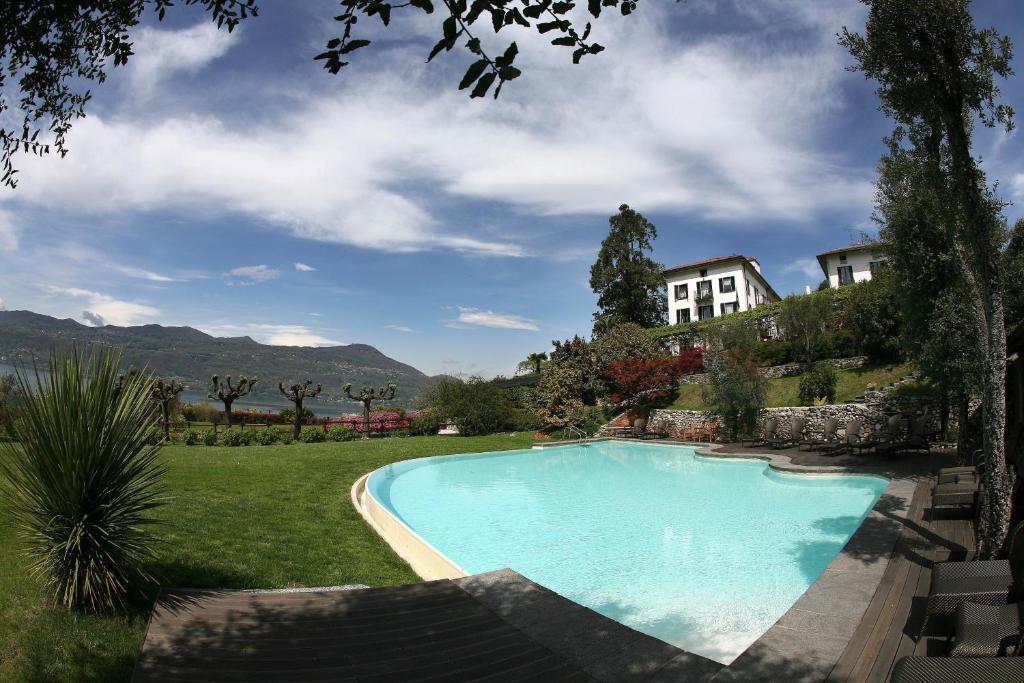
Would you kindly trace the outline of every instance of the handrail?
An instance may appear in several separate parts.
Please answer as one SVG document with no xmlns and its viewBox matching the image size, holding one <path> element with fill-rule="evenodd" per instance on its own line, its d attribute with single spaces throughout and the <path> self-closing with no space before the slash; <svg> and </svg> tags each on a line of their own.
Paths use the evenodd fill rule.
<svg viewBox="0 0 1024 683">
<path fill-rule="evenodd" d="M 585 432 L 579 427 L 573 423 L 568 423 L 564 428 L 564 432 L 567 432 L 570 436 L 574 434 L 578 435 L 576 441 L 585 441 L 588 437 L 587 433 Z"/>
</svg>

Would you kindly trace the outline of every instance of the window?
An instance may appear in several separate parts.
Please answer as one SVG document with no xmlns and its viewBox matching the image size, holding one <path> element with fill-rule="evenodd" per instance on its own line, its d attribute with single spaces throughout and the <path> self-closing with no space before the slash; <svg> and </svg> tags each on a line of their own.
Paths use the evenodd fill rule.
<svg viewBox="0 0 1024 683">
<path fill-rule="evenodd" d="M 725 277 L 719 278 L 719 291 L 722 293 L 730 293 L 735 291 L 735 285 L 734 276 Z"/>
<path fill-rule="evenodd" d="M 677 309 L 676 314 L 676 324 L 686 323 L 690 322 L 690 317 L 691 311 L 687 308 L 683 309 Z"/>
<path fill-rule="evenodd" d="M 852 266 L 846 265 L 838 266 L 837 270 L 839 285 L 842 286 L 854 283 Z"/>
<path fill-rule="evenodd" d="M 674 299 L 677 301 L 685 300 L 688 299 L 688 284 L 676 284 L 674 287 Z"/>
<path fill-rule="evenodd" d="M 714 310 L 713 305 L 703 305 L 698 307 L 698 319 L 702 320 L 714 317 Z"/>
<path fill-rule="evenodd" d="M 707 275 L 707 269 L 700 269 L 699 273 L 699 277 L 703 278 L 708 276 Z"/>
<path fill-rule="evenodd" d="M 732 302 L 730 303 L 721 303 L 721 311 L 722 315 L 733 313 L 738 311 L 738 302 Z"/>
<path fill-rule="evenodd" d="M 696 295 L 698 300 L 710 297 L 712 296 L 712 284 L 710 280 L 698 281 Z"/>
<path fill-rule="evenodd" d="M 869 269 L 872 277 L 881 269 L 886 266 L 886 262 L 882 260 L 869 261 Z"/>
<path fill-rule="evenodd" d="M 840 254 L 839 258 L 839 262 L 844 264 L 847 263 L 847 255 L 845 254 Z"/>
</svg>

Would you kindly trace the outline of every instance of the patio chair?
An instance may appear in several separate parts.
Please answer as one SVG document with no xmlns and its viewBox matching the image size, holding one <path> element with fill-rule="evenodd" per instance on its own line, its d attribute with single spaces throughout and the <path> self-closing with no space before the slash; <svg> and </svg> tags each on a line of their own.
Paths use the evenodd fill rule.
<svg viewBox="0 0 1024 683">
<path fill-rule="evenodd" d="M 858 418 L 847 423 L 840 445 L 836 451 L 854 450 L 856 444 L 860 442 L 861 438 L 861 434 L 863 427 L 863 421 Z"/>
<path fill-rule="evenodd" d="M 784 436 L 778 433 L 775 439 L 768 442 L 771 447 L 775 449 L 786 447 L 791 447 L 799 444 L 807 421 L 799 416 L 791 420 L 789 424 L 788 433 Z"/>
<path fill-rule="evenodd" d="M 994 606 L 1003 606 L 1024 595 L 1024 523 L 1018 523 L 1011 531 L 1008 559 L 1002 560 L 937 563 L 933 568 L 931 586 L 925 608 L 925 616 L 922 625 L 922 634 L 930 622 L 940 615 L 950 615 L 957 611 L 962 603 L 969 603 Z M 1001 615 L 968 611 L 963 617 L 967 625 L 981 623 L 987 618 L 994 618 Z"/>
<path fill-rule="evenodd" d="M 765 424 L 762 437 L 758 443 L 758 445 L 769 445 L 771 441 L 775 440 L 777 437 L 779 422 L 778 418 L 769 418 Z"/>
<path fill-rule="evenodd" d="M 930 453 L 931 442 L 930 441 L 927 428 L 928 420 L 927 416 L 922 416 L 911 419 L 909 426 L 909 430 L 906 438 L 901 441 L 896 445 L 895 450 L 903 451 L 912 450 L 923 450 Z"/>
<path fill-rule="evenodd" d="M 860 440 L 855 446 L 860 456 L 867 450 L 872 449 L 878 454 L 893 452 L 899 440 L 901 419 L 897 414 L 889 417 L 883 430 L 878 431 L 866 438 Z"/>
<path fill-rule="evenodd" d="M 983 683 L 1018 683 L 1024 679 L 1024 657 L 978 658 L 959 658 L 912 656 L 901 659 L 896 665 L 891 679 L 893 683 L 958 683 L 972 681 Z"/>
<path fill-rule="evenodd" d="M 820 437 L 813 436 L 799 442 L 801 446 L 808 446 L 808 450 L 819 450 L 825 452 L 830 452 L 835 448 L 839 446 L 840 442 L 837 433 L 838 422 L 834 419 L 829 419 L 824 422 L 822 434 Z"/>
<path fill-rule="evenodd" d="M 668 434 L 664 430 L 648 429 L 648 420 L 645 418 L 637 418 L 634 422 L 634 437 L 639 439 L 656 438 L 667 438 Z"/>
<path fill-rule="evenodd" d="M 954 482 L 936 484 L 933 488 L 932 495 L 932 508 L 972 506 L 976 504 L 978 494 L 980 490 L 980 481 L 975 478 L 961 480 Z"/>
</svg>

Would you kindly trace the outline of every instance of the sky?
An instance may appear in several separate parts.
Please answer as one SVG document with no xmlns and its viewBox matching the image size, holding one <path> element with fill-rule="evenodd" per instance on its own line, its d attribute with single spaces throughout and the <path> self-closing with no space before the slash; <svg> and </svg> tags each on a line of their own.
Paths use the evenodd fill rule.
<svg viewBox="0 0 1024 683">
<path fill-rule="evenodd" d="M 364 343 L 430 374 L 513 374 L 517 361 L 575 334 L 589 336 L 596 298 L 588 284 L 590 266 L 620 204 L 628 203 L 658 226 L 653 257 L 667 266 L 737 252 L 758 258 L 767 279 L 781 295 L 816 286 L 823 278 L 814 256 L 871 232 L 875 168 L 891 125 L 878 111 L 873 83 L 846 69 L 852 61 L 835 41 L 842 26 L 862 30 L 867 12 L 853 0 L 725 0 L 647 1 L 629 18 L 610 12 L 596 22 L 592 38 L 608 49 L 573 66 L 570 51 L 527 31 L 484 35 L 485 45 L 519 44 L 522 75 L 497 98 L 471 99 L 456 86 L 472 57 L 461 48 L 424 63 L 440 32 L 439 17 L 397 9 L 387 32 L 365 19 L 358 28 L 375 43 L 352 54 L 351 65 L 335 77 L 312 59 L 337 32 L 337 0 L 294 3 L 263 1 L 260 14 L 230 33 L 216 28 L 197 7 L 173 7 L 163 22 L 150 15 L 132 32 L 136 54 L 93 91 L 87 118 L 74 123 L 66 159 L 20 157 L 20 187 L 0 190 L 0 308 L 26 309 L 94 325 L 188 325 L 218 336 L 249 336 L 263 343 L 311 346 Z M 1024 147 L 1019 134 L 981 129 L 974 148 L 1008 206 L 1008 220 L 1024 217 Z M 1024 46 L 1024 20 L 1015 0 L 978 0 L 972 10 L 979 26 L 994 26 Z M 1024 112 L 1024 80 L 1002 82 L 1003 101 Z"/>
</svg>

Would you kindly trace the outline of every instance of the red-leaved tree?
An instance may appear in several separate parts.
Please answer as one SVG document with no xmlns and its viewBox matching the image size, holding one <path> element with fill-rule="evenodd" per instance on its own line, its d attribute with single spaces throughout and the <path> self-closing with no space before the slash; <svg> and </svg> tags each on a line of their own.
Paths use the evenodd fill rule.
<svg viewBox="0 0 1024 683">
<path fill-rule="evenodd" d="M 652 407 L 672 395 L 678 384 L 680 376 L 701 372 L 703 368 L 703 351 L 697 348 L 683 349 L 680 355 L 668 355 L 651 358 L 632 357 L 611 363 L 602 371 L 601 375 L 610 391 L 610 401 L 617 407 L 627 409 Z"/>
</svg>

